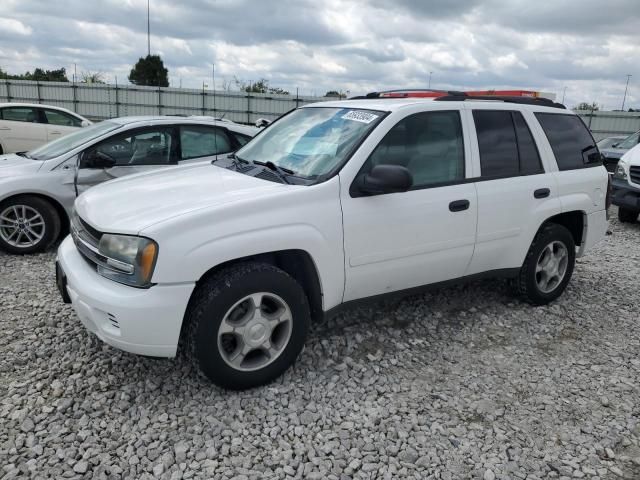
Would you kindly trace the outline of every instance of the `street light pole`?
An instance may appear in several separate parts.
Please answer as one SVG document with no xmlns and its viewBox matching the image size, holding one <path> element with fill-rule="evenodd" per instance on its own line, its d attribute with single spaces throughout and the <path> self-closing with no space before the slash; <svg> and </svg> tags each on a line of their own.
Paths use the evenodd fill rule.
<svg viewBox="0 0 640 480">
<path fill-rule="evenodd" d="M 560 103 L 564 104 L 565 100 L 566 90 L 567 90 L 567 86 L 565 86 L 563 90 L 562 102 Z"/>
<path fill-rule="evenodd" d="M 621 110 L 624 111 L 624 109 L 628 88 L 630 77 L 633 75 L 629 74 L 626 74 L 627 78 L 626 83 L 625 90 L 623 98 Z"/>
<path fill-rule="evenodd" d="M 148 43 L 148 56 L 150 56 L 150 0 L 147 0 L 147 17 Z"/>
<path fill-rule="evenodd" d="M 428 88 L 430 89 L 431 85 L 431 81 L 432 73 L 434 72 L 430 71 L 429 74 Z"/>
</svg>

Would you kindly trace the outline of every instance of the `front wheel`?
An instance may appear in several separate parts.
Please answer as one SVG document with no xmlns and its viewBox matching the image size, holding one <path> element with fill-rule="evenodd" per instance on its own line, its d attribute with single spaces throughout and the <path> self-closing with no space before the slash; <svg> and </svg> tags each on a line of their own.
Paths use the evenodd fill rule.
<svg viewBox="0 0 640 480">
<path fill-rule="evenodd" d="M 190 358 L 211 381 L 224 388 L 239 390 L 266 384 L 282 374 L 296 359 L 304 345 L 310 321 L 309 305 L 304 291 L 297 281 L 283 271 L 271 265 L 262 263 L 246 263 L 229 267 L 212 276 L 199 287 L 190 303 L 187 315 L 188 327 L 187 351 Z"/>
<path fill-rule="evenodd" d="M 34 196 L 19 196 L 8 200 L 0 204 L 0 249 L 16 254 L 27 254 L 41 252 L 47 248 L 58 238 L 61 228 L 61 222 L 57 211 L 48 201 Z"/>
<path fill-rule="evenodd" d="M 638 218 L 640 212 L 623 207 L 619 207 L 618 212 L 618 218 L 620 222 L 625 223 L 630 223 L 635 222 Z"/>
<path fill-rule="evenodd" d="M 533 305 L 545 305 L 556 299 L 562 294 L 571 278 L 575 263 L 575 243 L 571 233 L 565 226 L 551 223 L 542 227 L 536 236 L 533 242 L 517 277 L 514 281 L 514 286 L 517 294 Z"/>
</svg>

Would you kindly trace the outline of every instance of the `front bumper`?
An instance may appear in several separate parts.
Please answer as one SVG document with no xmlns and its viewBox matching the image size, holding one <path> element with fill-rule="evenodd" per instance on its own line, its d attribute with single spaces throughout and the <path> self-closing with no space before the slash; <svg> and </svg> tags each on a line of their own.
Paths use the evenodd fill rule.
<svg viewBox="0 0 640 480">
<path fill-rule="evenodd" d="M 617 179 L 619 178 L 612 178 L 612 185 L 611 200 L 614 205 L 634 210 L 640 211 L 640 188 L 636 188 L 629 184 L 627 180 Z"/>
<path fill-rule="evenodd" d="M 187 305 L 195 284 L 157 285 L 147 289 L 140 289 L 119 284 L 100 276 L 79 253 L 69 235 L 61 244 L 58 251 L 58 262 L 66 278 L 66 290 L 76 313 L 85 327 L 106 343 L 116 348 L 136 354 L 160 357 L 173 357 L 176 353 L 182 323 Z"/>
</svg>

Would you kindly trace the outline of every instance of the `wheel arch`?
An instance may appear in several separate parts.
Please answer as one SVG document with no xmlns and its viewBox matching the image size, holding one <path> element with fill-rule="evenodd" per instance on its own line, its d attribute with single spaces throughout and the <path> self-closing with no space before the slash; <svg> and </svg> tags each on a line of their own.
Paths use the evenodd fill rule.
<svg viewBox="0 0 640 480">
<path fill-rule="evenodd" d="M 545 220 L 540 226 L 536 234 L 542 230 L 544 226 L 550 223 L 561 225 L 568 229 L 572 235 L 576 246 L 581 246 L 585 241 L 587 230 L 587 216 L 586 212 L 579 210 L 574 210 L 557 214 Z"/>
<path fill-rule="evenodd" d="M 313 258 L 307 251 L 298 249 L 288 249 L 261 253 L 228 260 L 209 269 L 197 280 L 189 301 L 182 324 L 180 335 L 181 343 L 187 329 L 189 307 L 199 287 L 209 278 L 221 270 L 233 265 L 250 262 L 267 263 L 283 270 L 296 280 L 301 285 L 308 299 L 312 320 L 317 321 L 323 318 L 323 293 L 318 270 Z"/>
</svg>

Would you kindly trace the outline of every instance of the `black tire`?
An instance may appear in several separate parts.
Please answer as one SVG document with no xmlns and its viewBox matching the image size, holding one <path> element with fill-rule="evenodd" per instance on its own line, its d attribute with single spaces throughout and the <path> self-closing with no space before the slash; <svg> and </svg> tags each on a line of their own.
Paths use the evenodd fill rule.
<svg viewBox="0 0 640 480">
<path fill-rule="evenodd" d="M 618 218 L 620 222 L 625 223 L 632 223 L 637 221 L 640 212 L 619 206 L 618 211 Z"/>
<path fill-rule="evenodd" d="M 220 387 L 236 390 L 241 390 L 269 383 L 279 376 L 293 364 L 303 348 L 310 322 L 310 311 L 307 298 L 303 289 L 298 282 L 285 272 L 269 264 L 255 262 L 239 264 L 228 267 L 213 275 L 197 288 L 189 304 L 186 316 L 187 325 L 186 352 L 188 358 L 207 378 Z M 245 371 L 232 367 L 223 357 L 218 340 L 218 330 L 227 312 L 246 296 L 259 292 L 267 292 L 276 295 L 285 301 L 291 312 L 292 318 L 290 336 L 281 353 L 272 362 L 257 370 Z"/>
<path fill-rule="evenodd" d="M 532 305 L 545 305 L 556 299 L 562 294 L 570 280 L 574 269 L 576 253 L 574 238 L 570 231 L 565 226 L 549 223 L 542 226 L 533 241 L 518 275 L 513 282 L 515 293 Z M 553 242 L 561 242 L 566 247 L 568 254 L 567 264 L 564 276 L 558 284 L 548 293 L 540 289 L 537 280 L 536 266 L 543 250 Z"/>
<path fill-rule="evenodd" d="M 44 231 L 41 239 L 32 245 L 26 246 L 21 246 L 13 245 L 6 240 L 0 231 L 0 249 L 13 254 L 30 254 L 44 251 L 52 245 L 59 237 L 61 229 L 61 220 L 57 211 L 53 205 L 46 200 L 38 197 L 26 195 L 22 195 L 10 199 L 0 204 L 0 213 L 5 212 L 7 208 L 25 206 L 34 210 L 41 216 L 44 221 Z M 8 230 L 5 230 L 5 235 L 9 239 Z M 0 222 L 1 226 L 5 222 Z"/>
</svg>

